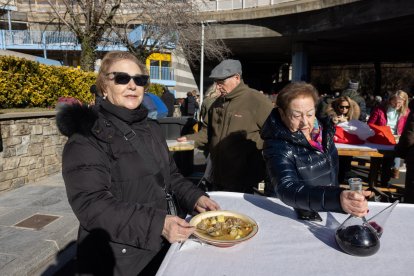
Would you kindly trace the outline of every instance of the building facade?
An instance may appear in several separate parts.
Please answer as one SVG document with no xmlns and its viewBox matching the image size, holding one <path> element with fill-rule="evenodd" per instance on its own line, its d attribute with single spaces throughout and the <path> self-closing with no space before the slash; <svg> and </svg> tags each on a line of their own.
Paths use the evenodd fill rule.
<svg viewBox="0 0 414 276">
<path fill-rule="evenodd" d="M 31 1 L 15 0 L 0 0 L 0 49 L 3 53 L 7 50 L 36 57 L 35 60 L 44 63 L 56 65 L 56 61 L 63 65 L 77 67 L 80 65 L 80 60 L 81 46 L 73 33 L 59 29 L 58 25 L 53 23 L 50 16 L 51 10 L 47 0 L 35 0 Z M 197 88 L 196 82 L 186 59 L 175 50 L 175 45 L 171 45 L 166 52 L 160 53 L 153 53 L 147 59 L 146 64 L 151 78 L 151 82 L 167 86 L 170 91 L 174 92 L 176 98 L 184 98 L 187 92 Z M 100 43 L 97 48 L 98 56 L 102 57 L 104 53 L 113 50 L 118 50 L 125 51 L 128 49 L 115 37 L 106 37 L 104 43 Z M 130 11 L 120 10 L 123 20 L 128 20 L 127 16 L 132 16 Z"/>
</svg>

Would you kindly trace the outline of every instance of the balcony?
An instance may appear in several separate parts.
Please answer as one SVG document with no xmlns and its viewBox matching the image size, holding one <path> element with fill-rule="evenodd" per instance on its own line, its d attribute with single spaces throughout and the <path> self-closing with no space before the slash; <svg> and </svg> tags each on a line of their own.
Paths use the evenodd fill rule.
<svg viewBox="0 0 414 276">
<path fill-rule="evenodd" d="M 150 66 L 149 68 L 151 83 L 155 83 L 167 86 L 175 86 L 176 82 L 174 76 L 174 68 L 170 67 Z"/>
<path fill-rule="evenodd" d="M 0 30 L 0 49 L 9 50 L 42 50 L 46 51 L 51 50 L 61 50 L 59 51 L 75 50 L 80 51 L 81 49 L 80 45 L 75 35 L 70 32 L 40 31 L 18 30 Z M 106 51 L 117 50 L 126 51 L 126 47 L 122 45 L 120 41 L 117 37 L 111 36 L 112 37 L 107 37 L 98 44 L 97 51 Z"/>
</svg>

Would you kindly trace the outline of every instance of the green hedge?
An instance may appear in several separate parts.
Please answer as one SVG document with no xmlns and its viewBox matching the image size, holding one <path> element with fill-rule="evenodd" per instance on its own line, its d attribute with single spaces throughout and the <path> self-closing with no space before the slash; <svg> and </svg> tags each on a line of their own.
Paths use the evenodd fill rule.
<svg viewBox="0 0 414 276">
<path fill-rule="evenodd" d="M 8 56 L 0 56 L 0 108 L 38 107 L 55 107 L 58 97 L 74 97 L 83 102 L 88 103 L 92 102 L 94 98 L 89 89 L 96 79 L 96 74 L 92 72 L 85 72 L 81 70 L 69 67 L 48 66 L 24 59 Z"/>
<path fill-rule="evenodd" d="M 164 90 L 163 89 L 164 86 L 160 84 L 154 83 L 150 83 L 149 87 L 148 87 L 147 91 L 156 95 L 160 97 L 162 96 Z"/>
</svg>

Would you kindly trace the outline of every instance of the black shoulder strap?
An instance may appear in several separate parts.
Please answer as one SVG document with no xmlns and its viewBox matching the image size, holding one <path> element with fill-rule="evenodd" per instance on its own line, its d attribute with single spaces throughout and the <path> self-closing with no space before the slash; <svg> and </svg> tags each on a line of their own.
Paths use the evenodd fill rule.
<svg viewBox="0 0 414 276">
<path fill-rule="evenodd" d="M 152 155 L 148 152 L 147 148 L 142 144 L 144 143 L 139 143 L 137 136 L 133 129 L 130 127 L 124 122 L 115 116 L 108 112 L 104 110 L 102 110 L 102 112 L 105 116 L 115 127 L 121 131 L 124 136 L 125 140 L 129 141 L 130 143 L 135 149 L 140 156 L 142 161 L 143 160 L 147 160 L 146 161 L 143 165 L 148 167 L 150 169 L 160 167 L 156 163 Z"/>
<path fill-rule="evenodd" d="M 135 132 L 124 122 L 108 112 L 104 110 L 102 112 L 109 121 L 117 128 L 123 133 L 125 139 L 130 142 L 137 152 L 143 159 L 142 160 L 148 161 L 142 165 L 146 166 L 150 166 L 150 169 L 160 167 L 156 163 L 152 155 L 150 154 L 145 146 L 137 140 L 137 136 Z M 154 176 L 160 178 L 158 183 L 162 183 L 165 185 L 160 187 L 164 190 L 167 202 L 168 213 L 172 215 L 176 215 L 182 218 L 186 217 L 187 211 L 182 211 L 179 206 L 179 202 L 175 200 L 174 191 L 169 190 L 171 189 L 169 182 L 170 176 L 168 172 L 164 173 L 165 169 L 164 171 L 159 172 Z M 160 138 L 156 134 L 153 138 L 157 139 L 160 143 Z M 150 129 L 151 136 L 154 136 L 151 127 Z M 168 169 L 169 167 L 165 168 Z"/>
</svg>

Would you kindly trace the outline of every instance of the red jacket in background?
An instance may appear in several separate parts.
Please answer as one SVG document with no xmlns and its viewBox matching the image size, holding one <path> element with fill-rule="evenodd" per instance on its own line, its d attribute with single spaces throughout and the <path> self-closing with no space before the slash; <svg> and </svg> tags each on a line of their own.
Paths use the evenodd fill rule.
<svg viewBox="0 0 414 276">
<path fill-rule="evenodd" d="M 374 108 L 371 114 L 367 123 L 370 124 L 374 124 L 379 126 L 383 126 L 387 125 L 387 106 L 382 105 Z M 408 115 L 410 111 L 408 108 L 405 113 L 399 117 L 399 119 L 397 123 L 397 135 L 401 135 L 402 132 L 406 123 Z"/>
</svg>

